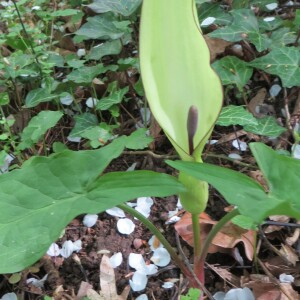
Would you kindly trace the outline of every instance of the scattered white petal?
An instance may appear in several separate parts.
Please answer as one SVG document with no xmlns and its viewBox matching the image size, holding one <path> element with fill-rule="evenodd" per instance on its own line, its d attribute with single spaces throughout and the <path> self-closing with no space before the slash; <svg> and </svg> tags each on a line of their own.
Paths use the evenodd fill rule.
<svg viewBox="0 0 300 300">
<path fill-rule="evenodd" d="M 83 221 L 84 226 L 89 227 L 91 227 L 95 225 L 98 219 L 98 215 L 96 214 L 88 214 L 84 216 Z"/>
<path fill-rule="evenodd" d="M 148 243 L 150 247 L 151 250 L 154 251 L 159 248 L 163 248 L 163 246 L 157 239 L 154 235 L 149 239 Z M 155 242 L 155 246 L 154 244 Z"/>
<path fill-rule="evenodd" d="M 226 294 L 223 292 L 218 292 L 214 294 L 213 297 L 214 300 L 224 300 Z"/>
<path fill-rule="evenodd" d="M 46 274 L 43 278 L 39 280 L 35 278 L 30 278 L 25 281 L 27 282 L 25 283 L 30 284 L 34 286 L 39 288 L 43 288 L 44 286 L 45 281 L 47 280 L 48 274 Z"/>
<path fill-rule="evenodd" d="M 129 255 L 128 262 L 129 266 L 134 269 L 144 271 L 145 269 L 145 264 L 146 266 L 143 256 L 140 254 L 134 253 L 130 253 Z"/>
<path fill-rule="evenodd" d="M 168 289 L 173 288 L 174 287 L 174 283 L 172 282 L 165 282 L 162 286 L 163 288 Z"/>
<path fill-rule="evenodd" d="M 158 267 L 157 266 L 153 264 L 148 264 L 150 265 L 145 265 L 145 271 L 146 275 L 153 275 L 157 273 L 158 269 Z"/>
<path fill-rule="evenodd" d="M 80 239 L 74 242 L 73 243 L 73 251 L 78 252 L 82 249 L 82 242 Z"/>
<path fill-rule="evenodd" d="M 183 207 L 181 203 L 179 196 L 178 198 L 177 205 L 176 205 L 179 210 L 181 210 Z"/>
<path fill-rule="evenodd" d="M 277 8 L 278 6 L 278 4 L 274 2 L 274 3 L 267 4 L 266 7 L 268 10 L 273 10 Z"/>
<path fill-rule="evenodd" d="M 295 159 L 300 159 L 300 145 L 295 145 L 295 143 L 292 147 L 292 157 L 297 158 Z"/>
<path fill-rule="evenodd" d="M 235 153 L 230 153 L 228 156 L 229 158 L 237 160 L 242 160 L 242 158 L 239 154 Z"/>
<path fill-rule="evenodd" d="M 284 4 L 288 6 L 293 6 L 294 4 L 294 2 L 293 1 L 289 1 Z"/>
<path fill-rule="evenodd" d="M 127 205 L 131 207 L 135 207 L 138 205 L 136 203 L 130 202 L 126 202 Z"/>
<path fill-rule="evenodd" d="M 115 268 L 121 265 L 121 264 L 123 260 L 122 254 L 123 253 L 120 252 L 116 253 L 112 256 L 110 258 L 110 263 L 113 268 Z"/>
<path fill-rule="evenodd" d="M 279 275 L 279 279 L 281 283 L 293 283 L 295 279 L 294 278 L 292 275 L 289 275 L 284 273 Z"/>
<path fill-rule="evenodd" d="M 279 85 L 277 84 L 273 84 L 275 85 L 272 85 L 269 91 L 271 97 L 275 97 L 279 94 L 282 89 L 283 88 Z"/>
<path fill-rule="evenodd" d="M 139 296 L 135 299 L 138 300 L 148 300 L 148 298 L 146 294 L 143 294 Z"/>
<path fill-rule="evenodd" d="M 235 141 L 234 139 L 232 143 L 233 147 L 235 147 L 237 149 L 242 151 L 246 151 L 248 146 L 246 145 L 248 144 L 244 142 L 237 139 L 235 139 Z"/>
<path fill-rule="evenodd" d="M 133 276 L 131 281 L 130 279 L 129 281 L 130 285 L 133 291 L 139 291 L 144 290 L 147 284 L 148 280 L 146 275 L 145 274 L 145 273 L 138 271 L 136 271 Z"/>
<path fill-rule="evenodd" d="M 134 163 L 125 171 L 134 171 L 137 164 L 138 163 Z"/>
<path fill-rule="evenodd" d="M 102 249 L 98 251 L 97 250 L 97 254 L 110 254 L 110 251 L 106 249 Z"/>
<path fill-rule="evenodd" d="M 208 17 L 202 21 L 201 24 L 202 27 L 205 27 L 210 25 L 213 24 L 216 19 L 217 18 L 212 17 Z"/>
<path fill-rule="evenodd" d="M 49 256 L 53 256 L 54 257 L 59 256 L 60 252 L 60 248 L 59 247 L 56 243 L 52 243 L 47 251 L 47 253 Z"/>
<path fill-rule="evenodd" d="M 123 218 L 125 218 L 126 217 L 124 211 L 121 209 L 117 207 L 112 207 L 114 208 L 108 209 L 107 208 L 106 213 L 112 216 Z"/>
<path fill-rule="evenodd" d="M 14 293 L 6 293 L 6 294 L 2 296 L 1 300 L 18 300 L 17 295 Z"/>
<path fill-rule="evenodd" d="M 67 139 L 69 142 L 73 142 L 78 143 L 81 141 L 81 137 L 72 137 L 68 136 Z"/>
<path fill-rule="evenodd" d="M 33 12 L 35 10 L 41 10 L 41 7 L 39 6 L 33 6 L 32 8 Z"/>
<path fill-rule="evenodd" d="M 164 223 L 168 225 L 173 224 L 178 222 L 181 218 L 177 216 L 174 216 L 170 218 Z"/>
<path fill-rule="evenodd" d="M 255 300 L 254 296 L 252 292 L 249 288 L 246 287 L 242 289 L 241 288 L 233 289 L 229 290 L 226 294 L 224 298 L 224 300 L 234 300 L 238 299 L 249 300 Z"/>
<path fill-rule="evenodd" d="M 217 143 L 219 141 L 217 140 L 214 139 L 210 140 L 207 142 L 209 145 L 213 145 Z"/>
<path fill-rule="evenodd" d="M 64 94 L 61 98 L 60 96 L 60 100 L 61 104 L 66 105 L 71 105 L 74 99 L 73 100 L 73 96 L 69 93 L 64 93 Z"/>
<path fill-rule="evenodd" d="M 0 4 L 4 7 L 13 6 L 13 2 L 9 0 L 8 2 L 4 1 L 1 1 Z"/>
<path fill-rule="evenodd" d="M 90 108 L 94 108 L 97 104 L 98 103 L 98 99 L 90 97 L 86 100 L 86 106 Z"/>
<path fill-rule="evenodd" d="M 151 210 L 151 206 L 153 205 L 153 201 L 151 197 L 141 197 L 137 199 L 137 207 L 136 205 L 135 209 L 147 218 L 149 217 Z"/>
<path fill-rule="evenodd" d="M 271 22 L 275 20 L 275 17 L 267 17 L 262 20 L 266 22 Z"/>
<path fill-rule="evenodd" d="M 78 57 L 82 57 L 82 56 L 86 55 L 86 50 L 83 48 L 77 50 L 77 55 Z"/>
<path fill-rule="evenodd" d="M 147 123 L 145 124 L 149 124 L 150 120 L 151 113 L 149 108 L 146 108 L 142 107 L 141 109 L 140 107 L 140 113 L 144 124 Z"/>
<path fill-rule="evenodd" d="M 15 157 L 12 155 L 8 154 L 5 158 L 4 160 L 4 164 L 1 166 L 0 167 L 0 174 L 3 173 L 9 172 L 8 171 L 9 167 L 11 162 L 13 161 Z"/>
<path fill-rule="evenodd" d="M 122 234 L 130 234 L 134 231 L 135 227 L 135 225 L 130 219 L 126 218 L 122 219 L 119 219 L 117 223 L 117 227 L 118 231 Z"/>
<path fill-rule="evenodd" d="M 154 264 L 161 267 L 167 266 L 170 263 L 171 259 L 170 255 L 166 249 L 164 248 L 159 248 L 155 250 L 152 257 L 151 258 L 151 262 L 152 260 Z"/>
</svg>

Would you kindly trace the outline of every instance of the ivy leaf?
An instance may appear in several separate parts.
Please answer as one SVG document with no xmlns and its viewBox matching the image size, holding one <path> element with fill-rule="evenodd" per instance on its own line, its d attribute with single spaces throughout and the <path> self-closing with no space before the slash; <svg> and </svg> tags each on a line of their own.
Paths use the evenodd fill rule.
<svg viewBox="0 0 300 300">
<path fill-rule="evenodd" d="M 76 35 L 84 36 L 85 39 L 117 39 L 123 36 L 124 32 L 117 27 L 116 24 L 118 23 L 115 18 L 114 18 L 109 14 L 105 14 L 103 15 L 99 15 L 92 17 L 88 17 L 87 19 L 87 23 L 84 24 L 80 29 L 75 32 Z"/>
<path fill-rule="evenodd" d="M 46 132 L 49 129 L 55 126 L 56 124 L 64 114 L 59 111 L 41 111 L 38 115 L 32 118 L 27 126 L 23 131 L 21 135 L 21 140 L 22 140 L 18 147 L 19 150 L 23 150 L 27 148 L 31 148 L 35 143 L 37 143 Z"/>
<path fill-rule="evenodd" d="M 93 114 L 89 113 L 84 113 L 82 114 L 74 117 L 76 122 L 74 127 L 70 133 L 70 137 L 82 137 L 82 134 L 84 134 L 84 132 L 98 125 L 98 121 L 97 117 Z"/>
<path fill-rule="evenodd" d="M 113 106 L 115 104 L 116 104 L 120 103 L 125 95 L 129 90 L 128 86 L 125 87 L 125 88 L 114 91 L 107 97 L 102 98 L 97 104 L 96 108 L 100 110 L 106 110 Z"/>
<path fill-rule="evenodd" d="M 300 175 L 300 161 L 296 159 L 278 154 L 278 153 L 262 143 L 251 143 L 250 147 L 267 182 L 268 186 L 268 193 L 265 192 L 261 185 L 251 178 L 245 175 L 235 171 L 214 165 L 203 163 L 176 161 L 177 162 L 167 161 L 169 165 L 200 180 L 206 181 L 214 186 L 225 198 L 229 203 L 237 206 L 241 214 L 250 218 L 258 225 L 267 217 L 271 215 L 286 215 L 299 219 L 300 215 L 299 187 Z"/>
<path fill-rule="evenodd" d="M 43 102 L 48 102 L 58 97 L 59 96 L 55 94 L 51 94 L 49 90 L 46 88 L 37 88 L 39 89 L 30 90 L 25 99 L 25 106 L 26 108 L 30 108 L 34 107 Z"/>
<path fill-rule="evenodd" d="M 271 137 L 277 137 L 281 135 L 282 133 L 286 131 L 286 129 L 278 125 L 275 118 L 272 116 L 269 116 L 258 119 L 257 120 L 257 124 L 245 124 L 244 129 L 245 131 L 260 135 Z"/>
<path fill-rule="evenodd" d="M 204 20 L 209 17 L 213 17 L 216 19 L 213 23 L 220 25 L 228 25 L 232 20 L 232 16 L 229 14 L 223 9 L 222 9 L 218 3 L 203 3 L 198 11 L 199 19 L 200 23 Z"/>
<path fill-rule="evenodd" d="M 135 131 L 129 136 L 127 137 L 126 144 L 126 148 L 134 150 L 143 149 L 147 147 L 153 141 L 153 137 L 149 136 L 146 135 L 147 129 L 144 128 L 140 128 Z"/>
<path fill-rule="evenodd" d="M 297 37 L 295 33 L 290 31 L 290 29 L 288 28 L 281 28 L 273 32 L 270 38 L 272 40 L 272 44 L 270 45 L 270 49 L 280 48 L 285 46 L 289 44 L 293 44 L 296 40 Z"/>
<path fill-rule="evenodd" d="M 102 65 L 104 64 L 98 64 L 98 65 L 90 67 L 86 66 L 79 69 L 73 70 L 68 76 L 67 74 L 67 79 L 76 83 L 91 83 L 95 77 L 106 72 L 108 70 L 114 70 L 116 69 L 111 66 L 106 67 Z"/>
<path fill-rule="evenodd" d="M 209 34 L 210 37 L 219 38 L 223 39 L 227 41 L 235 42 L 247 39 L 252 43 L 253 43 L 259 52 L 267 49 L 271 42 L 270 41 L 266 34 L 262 34 L 260 33 L 257 19 L 253 11 L 249 9 L 238 9 L 231 12 L 233 18 L 233 22 L 229 25 L 223 28 L 218 29 Z"/>
<path fill-rule="evenodd" d="M 242 126 L 251 124 L 253 126 L 257 125 L 258 123 L 255 117 L 243 107 L 239 106 L 230 105 L 223 108 L 216 123 L 216 125 L 225 126 L 236 125 L 240 125 Z"/>
<path fill-rule="evenodd" d="M 253 69 L 245 62 L 233 56 L 227 56 L 213 63 L 212 66 L 218 74 L 219 75 L 221 80 L 224 85 L 233 84 L 237 86 L 239 90 L 242 90 L 245 85 L 251 77 L 253 72 Z"/>
<path fill-rule="evenodd" d="M 143 0 L 94 0 L 92 4 L 86 5 L 90 8 L 95 12 L 98 13 L 102 13 L 112 11 L 112 12 L 120 14 L 127 17 L 131 15 L 140 5 L 142 1 Z"/>
<path fill-rule="evenodd" d="M 87 57 L 88 59 L 95 60 L 101 60 L 103 56 L 110 55 L 117 55 L 121 52 L 122 48 L 122 45 L 120 40 L 112 40 L 114 41 L 109 41 L 99 45 L 92 48 L 91 51 Z"/>
<path fill-rule="evenodd" d="M 149 171 L 121 172 L 113 172 L 100 176 L 111 160 L 119 156 L 124 148 L 124 139 L 120 138 L 116 140 L 111 144 L 98 150 L 80 151 L 75 152 L 68 150 L 46 157 L 34 157 L 25 162 L 21 169 L 0 175 L 0 274 L 18 272 L 34 263 L 45 254 L 51 243 L 59 237 L 63 228 L 76 216 L 85 213 L 96 214 L 117 205 L 141 196 L 156 196 L 161 197 L 180 192 L 185 189 L 175 178 L 168 175 Z"/>
<path fill-rule="evenodd" d="M 254 60 L 248 64 L 253 67 L 260 69 L 270 74 L 279 76 L 282 81 L 283 86 L 285 87 L 300 86 L 300 52 L 298 48 L 294 47 L 283 47 L 274 49 L 268 54 Z"/>
</svg>

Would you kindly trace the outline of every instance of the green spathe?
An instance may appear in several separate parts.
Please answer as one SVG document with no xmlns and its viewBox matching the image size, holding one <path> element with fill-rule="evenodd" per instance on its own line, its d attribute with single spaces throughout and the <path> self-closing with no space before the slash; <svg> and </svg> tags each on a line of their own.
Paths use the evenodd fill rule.
<svg viewBox="0 0 300 300">
<path fill-rule="evenodd" d="M 193 160 L 200 161 L 203 148 L 212 130 L 214 124 L 219 114 L 222 104 L 222 88 L 219 79 L 210 66 L 209 50 L 200 31 L 193 0 L 174 0 L 170 1 L 152 0 L 143 0 L 142 17 L 140 32 L 140 59 L 142 78 L 147 98 L 152 112 L 158 122 L 183 160 Z M 186 128 L 188 113 L 191 106 L 196 106 L 199 115 L 198 128 L 194 137 L 194 149 L 193 158 L 189 153 L 188 133 Z"/>
</svg>

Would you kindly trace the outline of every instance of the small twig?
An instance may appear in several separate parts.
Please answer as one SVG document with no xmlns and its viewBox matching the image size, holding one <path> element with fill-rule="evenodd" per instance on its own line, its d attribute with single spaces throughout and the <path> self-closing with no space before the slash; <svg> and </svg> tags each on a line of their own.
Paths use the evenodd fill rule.
<svg viewBox="0 0 300 300">
<path fill-rule="evenodd" d="M 272 225 L 286 227 L 291 227 L 300 228 L 300 224 L 296 223 L 288 223 L 282 222 L 270 221 L 266 221 L 261 225 Z"/>
</svg>

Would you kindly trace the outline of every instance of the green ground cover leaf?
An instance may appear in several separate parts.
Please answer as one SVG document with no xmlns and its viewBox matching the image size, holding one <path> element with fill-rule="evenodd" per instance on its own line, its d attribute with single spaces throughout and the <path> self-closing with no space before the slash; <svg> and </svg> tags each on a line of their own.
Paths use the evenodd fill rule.
<svg viewBox="0 0 300 300">
<path fill-rule="evenodd" d="M 41 111 L 38 115 L 32 118 L 27 126 L 23 131 L 21 135 L 21 142 L 18 146 L 18 150 L 22 150 L 33 147 L 35 143 L 37 143 L 47 131 L 49 129 L 55 126 L 56 124 L 60 119 L 63 115 L 63 113 L 59 111 Z"/>
<path fill-rule="evenodd" d="M 107 97 L 102 98 L 97 104 L 96 108 L 100 110 L 107 110 L 113 106 L 115 104 L 116 104 L 120 103 L 125 95 L 129 90 L 129 88 L 127 85 L 125 88 L 116 90 L 114 91 Z"/>
<path fill-rule="evenodd" d="M 99 15 L 87 18 L 87 23 L 84 24 L 80 29 L 75 32 L 76 35 L 84 36 L 85 39 L 106 39 L 104 40 L 111 39 L 117 39 L 123 36 L 124 32 L 124 31 L 120 30 L 116 25 L 118 23 L 114 17 L 110 14 L 102 14 L 104 15 Z"/>
<path fill-rule="evenodd" d="M 111 11 L 122 15 L 125 16 L 130 16 L 140 5 L 142 1 L 143 0 L 94 0 L 92 4 L 86 5 L 90 8 L 97 13 L 103 13 Z"/>
<path fill-rule="evenodd" d="M 278 124 L 276 120 L 273 116 L 268 116 L 259 119 L 255 119 L 257 120 L 257 124 L 245 124 L 244 129 L 245 131 L 265 136 L 272 137 L 277 137 L 281 135 L 287 129 L 279 125 Z"/>
<path fill-rule="evenodd" d="M 51 94 L 51 92 L 46 88 L 40 88 L 36 89 L 29 91 L 25 99 L 25 106 L 26 108 L 30 108 L 34 107 L 43 102 L 48 102 L 58 97 L 59 96 L 55 94 Z"/>
<path fill-rule="evenodd" d="M 257 19 L 253 11 L 249 9 L 238 9 L 231 12 L 233 19 L 231 24 L 225 27 L 216 30 L 208 35 L 215 38 L 220 38 L 228 41 L 235 42 L 240 41 L 246 39 L 253 43 L 259 52 L 267 49 L 271 42 L 270 41 L 266 34 L 260 34 L 259 27 Z"/>
<path fill-rule="evenodd" d="M 250 124 L 254 126 L 258 124 L 257 119 L 249 112 L 242 106 L 241 106 L 230 105 L 223 108 L 216 123 L 216 125 L 225 126 L 236 125 L 240 125 L 242 126 Z"/>
<path fill-rule="evenodd" d="M 224 197 L 229 203 L 237 206 L 241 214 L 251 218 L 256 224 L 260 224 L 265 218 L 271 215 L 285 215 L 300 219 L 300 213 L 299 185 L 300 177 L 300 160 L 278 154 L 278 153 L 262 143 L 251 143 L 250 147 L 268 184 L 269 190 L 267 194 L 259 183 L 245 175 L 235 171 L 210 164 L 178 161 L 167 161 L 168 164 L 177 169 L 201 180 L 207 181 L 215 187 Z"/>
<path fill-rule="evenodd" d="M 112 40 L 114 41 L 109 41 L 96 46 L 91 49 L 91 51 L 87 57 L 88 59 L 95 60 L 101 60 L 102 58 L 103 57 L 107 55 L 117 55 L 121 52 L 122 48 L 122 44 L 120 40 Z"/>
<path fill-rule="evenodd" d="M 81 137 L 83 133 L 90 129 L 93 128 L 98 125 L 98 120 L 95 114 L 87 113 L 87 112 L 80 115 L 75 116 L 75 125 L 71 131 L 70 133 L 70 137 Z"/>
<path fill-rule="evenodd" d="M 144 128 L 140 128 L 135 131 L 129 136 L 127 137 L 126 144 L 126 148 L 134 150 L 143 149 L 147 147 L 153 141 L 153 137 L 149 136 L 146 135 L 147 129 Z"/>
<path fill-rule="evenodd" d="M 200 23 L 204 20 L 209 17 L 214 17 L 215 19 L 214 24 L 222 25 L 226 25 L 230 24 L 232 20 L 232 16 L 223 9 L 222 9 L 218 3 L 203 3 L 198 11 L 198 14 Z"/>
<path fill-rule="evenodd" d="M 241 60 L 234 56 L 227 56 L 213 63 L 212 66 L 219 75 L 223 85 L 234 84 L 238 87 L 239 90 L 242 90 L 252 76 L 253 70 L 247 63 Z"/>
<path fill-rule="evenodd" d="M 283 24 L 283 20 L 279 17 L 264 17 L 258 20 L 258 22 L 260 31 L 272 31 L 276 29 L 282 25 Z"/>
<path fill-rule="evenodd" d="M 280 48 L 281 48 L 287 45 L 295 43 L 297 37 L 295 33 L 290 30 L 290 28 L 285 28 L 287 27 L 283 28 L 279 28 L 278 30 L 274 31 L 270 37 L 272 43 L 269 48 L 271 49 Z"/>
<path fill-rule="evenodd" d="M 156 196 L 160 197 L 170 195 L 182 191 L 183 187 L 175 178 L 168 175 L 149 171 L 121 172 L 110 173 L 100 176 L 111 160 L 119 156 L 124 148 L 124 139 L 120 138 L 108 146 L 97 150 L 79 151 L 75 152 L 68 150 L 46 157 L 35 157 L 30 159 L 19 169 L 0 176 L 0 274 L 17 272 L 35 263 L 47 250 L 51 243 L 58 238 L 63 228 L 76 216 L 85 213 L 98 213 L 124 202 L 142 196 Z"/>
<path fill-rule="evenodd" d="M 283 47 L 274 49 L 268 54 L 256 59 L 249 63 L 250 66 L 260 69 L 270 74 L 279 76 L 281 80 L 284 87 L 300 86 L 300 52 L 298 48 L 294 47 Z"/>
</svg>

